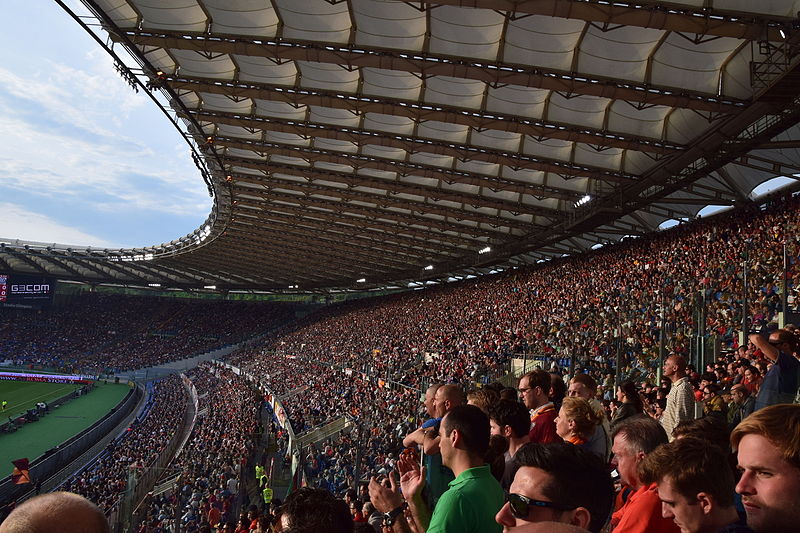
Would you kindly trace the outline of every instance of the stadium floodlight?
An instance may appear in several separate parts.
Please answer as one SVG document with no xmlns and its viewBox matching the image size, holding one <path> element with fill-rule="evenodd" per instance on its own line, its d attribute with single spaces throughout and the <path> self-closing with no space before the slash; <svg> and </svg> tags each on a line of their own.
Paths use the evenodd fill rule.
<svg viewBox="0 0 800 533">
<path fill-rule="evenodd" d="M 208 289 L 213 290 L 217 288 L 217 286 L 215 285 L 208 285 L 204 286 L 204 289 Z"/>
<path fill-rule="evenodd" d="M 592 200 L 592 196 L 587 194 L 574 203 L 574 207 L 579 207 L 586 204 L 590 201 Z"/>
<path fill-rule="evenodd" d="M 434 266 L 432 265 L 426 265 L 428 266 L 424 267 L 424 270 L 429 271 L 434 269 Z"/>
<path fill-rule="evenodd" d="M 483 254 L 487 253 L 491 251 L 491 247 L 490 246 L 486 246 L 478 251 L 478 254 Z"/>
<path fill-rule="evenodd" d="M 149 283 L 148 286 L 151 287 L 161 287 L 161 284 L 159 283 Z"/>
<path fill-rule="evenodd" d="M 357 283 L 362 283 L 366 282 L 366 278 L 361 278 L 356 280 Z"/>
</svg>

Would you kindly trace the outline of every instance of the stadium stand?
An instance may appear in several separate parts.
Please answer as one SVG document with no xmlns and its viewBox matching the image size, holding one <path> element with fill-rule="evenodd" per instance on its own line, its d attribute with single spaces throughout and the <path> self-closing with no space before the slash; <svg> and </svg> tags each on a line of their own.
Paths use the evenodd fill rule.
<svg viewBox="0 0 800 533">
<path fill-rule="evenodd" d="M 294 318 L 291 305 L 273 305 L 266 303 L 246 303 L 219 301 L 196 301 L 176 299 L 83 293 L 73 298 L 68 305 L 37 311 L 13 309 L 5 309 L 0 320 L 0 360 L 7 359 L 23 365 L 31 364 L 59 368 L 79 368 L 97 373 L 113 372 L 162 364 L 238 342 L 281 325 Z"/>
</svg>

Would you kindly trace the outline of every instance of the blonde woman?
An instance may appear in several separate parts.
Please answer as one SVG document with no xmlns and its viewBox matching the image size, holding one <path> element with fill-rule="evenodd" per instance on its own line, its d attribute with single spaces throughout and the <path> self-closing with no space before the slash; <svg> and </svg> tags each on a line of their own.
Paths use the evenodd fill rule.
<svg viewBox="0 0 800 533">
<path fill-rule="evenodd" d="M 582 398 L 573 396 L 564 398 L 561 408 L 555 421 L 557 434 L 566 442 L 585 447 L 586 444 L 595 432 L 597 427 L 602 421 L 602 415 L 593 409 L 587 400 Z"/>
</svg>

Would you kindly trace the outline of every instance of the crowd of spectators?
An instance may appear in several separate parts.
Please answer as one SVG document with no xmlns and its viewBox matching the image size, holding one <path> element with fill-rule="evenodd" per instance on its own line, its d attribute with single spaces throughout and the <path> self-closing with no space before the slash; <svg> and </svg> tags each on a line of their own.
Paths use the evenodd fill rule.
<svg viewBox="0 0 800 533">
<path fill-rule="evenodd" d="M 102 373 L 154 366 L 228 345 L 270 330 L 293 319 L 294 311 L 292 305 L 220 301 L 200 301 L 170 298 L 82 293 L 71 297 L 68 302 L 42 310 L 4 309 L 0 317 L 0 360 L 10 360 L 21 365 L 32 365 Z"/>
<path fill-rule="evenodd" d="M 750 357 L 744 386 L 754 388 L 768 363 L 750 345 L 739 345 L 744 299 L 743 267 L 748 267 L 748 322 L 754 330 L 771 323 L 782 306 L 783 244 L 789 256 L 787 303 L 792 310 L 797 290 L 798 230 L 800 223 L 797 198 L 785 198 L 760 209 L 755 206 L 620 243 L 587 254 L 435 288 L 333 306 L 262 345 L 235 354 L 232 362 L 250 371 L 281 396 L 297 434 L 347 414 L 365 422 L 368 431 L 382 435 L 382 447 L 370 441 L 365 462 L 371 473 L 388 469 L 400 450 L 398 438 L 415 419 L 407 407 L 431 381 L 467 384 L 508 370 L 508 358 L 525 354 L 547 357 L 559 375 L 567 371 L 555 364 L 573 355 L 582 368 L 594 377 L 611 418 L 642 401 L 642 410 L 661 418 L 667 402 L 667 382 L 657 383 L 658 347 L 663 315 L 666 353 L 688 357 L 690 335 L 715 336 L 727 354 L 734 350 L 740 360 Z M 321 486 L 340 491 L 352 476 L 355 452 L 354 435 L 345 435 L 302 451 L 308 472 Z M 621 336 L 623 354 L 620 375 L 632 377 L 643 395 L 615 391 L 613 360 Z M 703 369 L 690 369 L 694 387 Z M 716 369 L 717 380 L 727 376 L 728 366 Z M 712 401 L 706 409 L 720 410 Z"/>
<path fill-rule="evenodd" d="M 417 430 L 430 429 L 419 423 L 426 413 L 417 401 L 431 383 L 455 384 L 463 393 L 477 382 L 485 386 L 475 402 L 502 429 L 492 413 L 501 399 L 528 410 L 534 424 L 527 438 L 542 445 L 543 425 L 554 424 L 546 440 L 563 440 L 603 460 L 613 453 L 622 481 L 640 502 L 660 476 L 641 477 L 627 454 L 633 448 L 616 443 L 616 436 L 632 441 L 637 427 L 654 438 L 631 454 L 649 454 L 670 439 L 686 435 L 725 444 L 729 430 L 748 418 L 780 360 L 759 342 L 741 342 L 743 322 L 753 331 L 771 327 L 779 311 L 793 311 L 800 286 L 800 199 L 789 196 L 762 208 L 752 206 L 642 237 L 634 238 L 584 254 L 428 289 L 331 306 L 235 354 L 230 361 L 255 376 L 281 398 L 295 433 L 301 435 L 334 419 L 349 418 L 348 431 L 300 450 L 304 474 L 311 485 L 336 494 L 359 487 L 348 503 L 357 522 L 366 520 L 381 504 L 366 507 L 365 481 L 401 469 L 414 478 L 404 457 L 403 439 Z M 201 416 L 192 438 L 175 465 L 181 472 L 179 488 L 152 501 L 147 522 L 153 530 L 217 521 L 214 525 L 233 521 L 232 506 L 243 461 L 253 450 L 260 400 L 234 373 L 205 364 L 191 376 L 201 397 Z M 116 316 L 122 335 L 111 329 L 105 347 L 95 338 L 80 359 L 70 350 L 32 348 L 63 365 L 118 360 L 120 367 L 158 360 L 154 338 L 178 343 L 185 323 L 184 355 L 197 339 L 211 342 L 209 331 L 253 332 L 267 326 L 249 308 L 220 317 L 216 309 L 206 312 L 188 307 L 146 317 L 151 330 L 135 332 Z M 510 358 L 542 356 L 553 366 L 523 378 L 516 390 L 488 383 L 488 378 L 508 371 Z M 514 430 L 489 443 L 493 457 L 484 457 L 503 475 L 527 437 Z M 704 369 L 689 365 L 691 336 L 716 339 L 723 355 Z M 561 362 L 576 359 L 588 379 L 569 380 Z M 668 357 L 663 380 L 657 381 L 659 342 L 662 337 Z M 523 514 L 523 498 L 497 520 L 503 525 Z M 59 334 L 69 343 L 79 343 L 81 327 L 77 322 Z M 438 427 L 446 413 L 435 398 L 426 408 Z M 283 311 L 264 307 L 272 327 L 284 319 Z M 436 455 L 441 434 L 429 450 L 427 436 L 418 442 L 426 455 Z M 612 520 L 615 527 L 626 523 L 622 513 Z M 617 351 L 621 352 L 621 368 L 613 368 Z M 510 490 L 513 476 L 505 475 L 504 489 Z M 628 504 L 623 488 L 618 512 Z M 788 269 L 782 269 L 784 248 L 788 257 Z M 0 335 L 8 335 L 12 327 L 0 327 Z M 615 374 L 629 379 L 615 384 Z"/>
<path fill-rule="evenodd" d="M 385 475 L 371 476 L 368 484 L 346 490 L 339 498 L 324 487 L 295 489 L 271 519 L 275 531 L 309 531 L 382 533 L 544 531 L 636 533 L 647 532 L 676 533 L 786 533 L 796 530 L 797 509 L 800 504 L 800 405 L 775 404 L 756 411 L 732 428 L 716 414 L 682 420 L 670 434 L 656 418 L 637 411 L 616 422 L 608 436 L 613 454 L 610 464 L 590 446 L 591 425 L 599 430 L 607 413 L 592 410 L 592 403 L 582 395 L 595 387 L 590 380 L 573 378 L 555 419 L 537 416 L 551 401 L 529 412 L 528 390 L 551 389 L 549 375 L 541 369 L 524 376 L 518 390 L 490 384 L 485 395 L 474 396 L 485 408 L 469 404 L 460 386 L 434 384 L 424 404 L 431 417 L 406 437 L 408 447 Z M 540 424 L 553 424 L 555 432 L 538 431 Z M 451 473 L 447 484 L 435 483 L 447 471 Z M 424 454 L 426 468 L 420 468 L 419 452 Z M 438 468 L 427 459 L 440 456 Z"/>
<path fill-rule="evenodd" d="M 193 531 L 204 525 L 220 529 L 229 524 L 236 524 L 239 517 L 235 514 L 243 468 L 255 450 L 259 433 L 262 399 L 243 378 L 224 368 L 204 362 L 190 374 L 199 398 L 198 417 L 191 435 L 180 453 L 170 465 L 169 469 L 179 474 L 174 489 L 149 500 L 142 531 L 159 532 Z"/>
<path fill-rule="evenodd" d="M 176 374 L 159 381 L 152 383 L 147 402 L 142 411 L 125 433 L 113 441 L 108 446 L 95 462 L 67 480 L 62 488 L 67 491 L 83 495 L 97 505 L 108 515 L 118 503 L 126 489 L 130 470 L 141 472 L 154 464 L 178 430 L 187 406 L 188 396 L 180 378 Z"/>
</svg>

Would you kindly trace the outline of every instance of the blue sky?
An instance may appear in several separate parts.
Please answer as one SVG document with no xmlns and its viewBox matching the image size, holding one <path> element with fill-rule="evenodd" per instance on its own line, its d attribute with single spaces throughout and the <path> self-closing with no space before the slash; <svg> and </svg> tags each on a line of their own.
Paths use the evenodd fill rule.
<svg viewBox="0 0 800 533">
<path fill-rule="evenodd" d="M 142 91 L 137 94 L 118 76 L 107 53 L 53 1 L 3 0 L 0 22 L 0 211 L 0 238 L 107 247 L 145 246 L 169 241 L 195 230 L 209 214 L 212 202 L 201 176 L 191 160 L 189 148 L 164 115 Z M 75 2 L 69 2 L 76 9 L 82 7 Z"/>
</svg>

